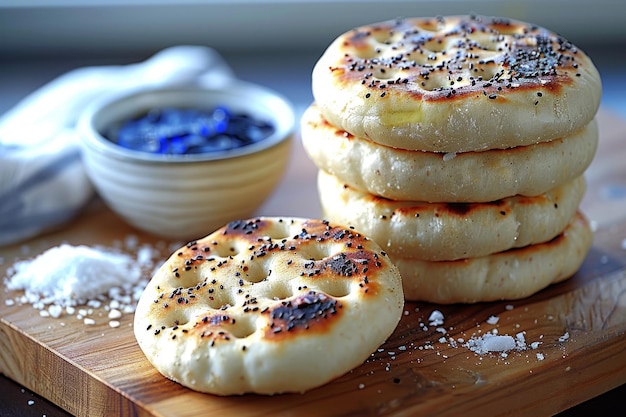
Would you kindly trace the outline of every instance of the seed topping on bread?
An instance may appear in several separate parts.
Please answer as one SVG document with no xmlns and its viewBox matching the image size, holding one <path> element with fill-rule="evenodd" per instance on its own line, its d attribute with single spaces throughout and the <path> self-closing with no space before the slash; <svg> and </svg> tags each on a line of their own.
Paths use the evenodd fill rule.
<svg viewBox="0 0 626 417">
<path fill-rule="evenodd" d="M 148 358 L 162 374 L 196 390 L 224 395 L 252 392 L 261 393 L 300 392 L 327 382 L 360 364 L 391 334 L 400 319 L 404 298 L 399 274 L 379 245 L 352 228 L 314 219 L 259 217 L 251 219 L 235 221 L 201 239 L 190 242 L 178 250 L 158 269 L 142 294 L 135 315 L 135 335 L 140 346 Z M 294 372 L 307 377 L 294 383 L 288 376 Z M 358 339 L 347 338 L 357 327 L 360 335 Z"/>
<path fill-rule="evenodd" d="M 573 76 L 578 76 L 577 48 L 563 38 L 538 26 L 531 26 L 503 18 L 488 18 L 477 16 L 469 16 L 464 18 L 400 19 L 358 28 L 346 35 L 343 45 L 345 52 L 344 65 L 332 68 L 331 71 L 343 71 L 361 79 L 362 83 L 370 88 L 365 97 L 369 98 L 373 95 L 385 96 L 393 89 L 410 90 L 426 99 L 434 100 L 479 92 L 491 99 L 496 99 L 503 89 L 522 88 L 527 85 L 541 84 L 546 90 L 558 89 L 563 83 L 570 83 Z"/>
</svg>

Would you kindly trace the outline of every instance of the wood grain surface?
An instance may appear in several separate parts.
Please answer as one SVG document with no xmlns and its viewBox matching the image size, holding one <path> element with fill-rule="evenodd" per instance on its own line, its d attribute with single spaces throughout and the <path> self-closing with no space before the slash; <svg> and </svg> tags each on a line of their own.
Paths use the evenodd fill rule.
<svg viewBox="0 0 626 417">
<path fill-rule="evenodd" d="M 406 303 L 404 316 L 388 341 L 359 367 L 328 384 L 304 394 L 222 397 L 196 393 L 161 377 L 145 359 L 133 338 L 131 314 L 123 315 L 120 328 L 110 328 L 105 311 L 95 310 L 96 325 L 87 325 L 73 317 L 44 318 L 30 305 L 6 305 L 20 293 L 0 291 L 0 372 L 77 416 L 173 416 L 222 415 L 244 416 L 309 415 L 351 416 L 382 415 L 457 415 L 466 413 L 551 415 L 626 383 L 626 174 L 626 122 L 601 111 L 599 115 L 601 140 L 597 156 L 587 173 L 590 187 L 581 207 L 596 227 L 594 244 L 581 270 L 571 279 L 523 300 L 465 305 L 438 306 L 425 303 Z M 164 241 L 131 228 L 96 199 L 78 219 L 31 241 L 1 249 L 0 275 L 4 276 L 15 260 L 29 258 L 61 243 L 114 246 L 131 234 L 141 243 L 153 244 Z M 315 187 L 315 169 L 296 142 L 289 170 L 279 187 L 258 214 L 315 217 L 320 213 Z M 501 353 L 476 354 L 460 343 L 494 330 L 499 334 L 514 336 L 523 331 L 528 349 Z M 430 325 L 428 318 L 434 309 L 441 311 L 445 318 L 442 326 Z M 162 257 L 167 257 L 170 242 L 164 242 Z M 490 316 L 499 318 L 497 324 L 487 324 Z"/>
</svg>

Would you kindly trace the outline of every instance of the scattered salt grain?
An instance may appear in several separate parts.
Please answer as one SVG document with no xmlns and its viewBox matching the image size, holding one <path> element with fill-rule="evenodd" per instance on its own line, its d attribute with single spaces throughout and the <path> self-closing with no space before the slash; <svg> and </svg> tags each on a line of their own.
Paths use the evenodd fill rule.
<svg viewBox="0 0 626 417">
<path fill-rule="evenodd" d="M 8 290 L 23 290 L 23 294 L 11 299 L 4 300 L 7 306 L 29 304 L 39 311 L 40 316 L 58 318 L 65 315 L 70 315 L 88 325 L 96 323 L 94 319 L 87 317 L 94 314 L 94 309 L 103 309 L 109 312 L 110 326 L 117 327 L 114 322 L 121 318 L 123 314 L 134 312 L 136 304 L 149 278 L 154 271 L 154 260 L 161 257 L 161 249 L 147 245 L 139 246 L 136 239 L 129 238 L 125 241 L 126 253 L 119 247 L 104 248 L 98 247 L 62 245 L 49 249 L 33 259 L 18 261 L 8 269 L 4 281 Z M 134 248 L 135 256 L 128 255 L 131 244 Z"/>
<path fill-rule="evenodd" d="M 452 152 L 449 152 L 444 154 L 442 159 L 443 159 L 444 162 L 447 161 L 454 159 L 456 157 L 456 153 Z"/>
<path fill-rule="evenodd" d="M 486 319 L 487 324 L 494 325 L 498 323 L 499 319 L 499 317 L 491 315 L 487 320 Z"/>
<path fill-rule="evenodd" d="M 139 240 L 137 236 L 135 235 L 127 235 L 124 240 L 124 242 L 125 246 L 129 248 L 134 249 L 138 246 L 139 242 Z"/>
<path fill-rule="evenodd" d="M 108 318 L 113 319 L 118 319 L 122 317 L 122 313 L 118 310 L 117 309 L 113 309 L 109 312 L 108 317 Z"/>
<path fill-rule="evenodd" d="M 558 340 L 559 342 L 563 342 L 569 339 L 569 337 L 570 337 L 568 332 L 565 332 L 565 334 L 559 337 Z"/>
<path fill-rule="evenodd" d="M 59 318 L 62 315 L 63 311 L 63 307 L 55 304 L 48 306 L 48 311 L 51 317 L 55 318 Z"/>
<path fill-rule="evenodd" d="M 450 347 L 456 348 L 457 347 L 457 343 L 451 336 L 448 340 L 448 343 Z"/>
<path fill-rule="evenodd" d="M 490 333 L 488 333 L 480 337 L 470 339 L 463 345 L 477 354 L 485 354 L 491 352 L 504 352 L 515 349 L 517 346 L 515 339 L 511 336 L 507 335 L 497 335 Z"/>
<path fill-rule="evenodd" d="M 109 252 L 85 246 L 74 246 L 63 244 L 46 251 L 32 260 L 20 261 L 13 265 L 15 273 L 7 282 L 7 288 L 14 290 L 24 290 L 27 298 L 33 300 L 39 300 L 47 304 L 72 305 L 79 300 L 87 300 L 99 294 L 106 293 L 110 288 L 136 282 L 140 278 L 141 270 L 135 265 L 132 257 L 126 254 Z"/>
<path fill-rule="evenodd" d="M 432 326 L 439 326 L 443 325 L 444 321 L 444 316 L 442 312 L 438 310 L 433 310 L 430 315 L 428 321 L 429 319 L 429 324 Z"/>
<path fill-rule="evenodd" d="M 138 249 L 137 254 L 137 261 L 140 265 L 145 266 L 151 266 L 153 261 L 154 250 L 151 247 L 147 246 L 143 246 Z"/>
</svg>

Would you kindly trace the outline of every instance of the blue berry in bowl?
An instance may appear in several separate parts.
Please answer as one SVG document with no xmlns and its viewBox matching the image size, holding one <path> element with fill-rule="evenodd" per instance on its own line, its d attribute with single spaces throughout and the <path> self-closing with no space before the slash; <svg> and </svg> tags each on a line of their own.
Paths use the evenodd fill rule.
<svg viewBox="0 0 626 417">
<path fill-rule="evenodd" d="M 179 155 L 218 152 L 234 149 L 261 141 L 273 134 L 275 129 L 270 122 L 259 120 L 245 113 L 233 113 L 223 106 L 218 106 L 210 110 L 179 108 L 155 108 L 136 118 L 123 122 L 117 129 L 113 129 L 108 135 L 109 139 L 118 145 L 132 150 L 157 154 Z"/>
</svg>

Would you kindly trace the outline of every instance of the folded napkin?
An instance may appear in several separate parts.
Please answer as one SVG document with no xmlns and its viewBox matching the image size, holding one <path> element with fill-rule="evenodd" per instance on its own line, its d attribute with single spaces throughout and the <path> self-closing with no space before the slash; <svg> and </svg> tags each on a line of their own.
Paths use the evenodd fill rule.
<svg viewBox="0 0 626 417">
<path fill-rule="evenodd" d="M 177 46 L 163 50 L 144 62 L 127 65 L 78 68 L 59 77 L 27 96 L 0 118 L 0 246 L 18 242 L 36 235 L 52 227 L 57 226 L 73 218 L 93 195 L 93 188 L 87 177 L 81 160 L 76 125 L 81 112 L 90 102 L 104 94 L 152 86 L 198 85 L 215 86 L 233 78 L 232 71 L 218 53 L 210 48 L 199 46 Z"/>
</svg>

